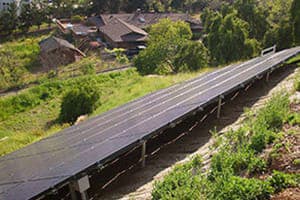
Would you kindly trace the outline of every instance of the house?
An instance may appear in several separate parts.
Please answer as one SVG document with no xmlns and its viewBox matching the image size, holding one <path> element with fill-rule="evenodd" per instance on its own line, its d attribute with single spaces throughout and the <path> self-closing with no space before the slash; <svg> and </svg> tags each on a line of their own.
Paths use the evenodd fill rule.
<svg viewBox="0 0 300 200">
<path fill-rule="evenodd" d="M 191 29 L 194 34 L 198 33 L 202 33 L 201 32 L 203 28 L 201 23 L 200 20 L 198 20 L 194 19 L 187 14 L 175 13 L 143 13 L 139 10 L 138 9 L 135 13 L 117 14 L 103 14 L 96 16 L 90 17 L 88 20 L 92 23 L 97 27 L 99 28 L 108 24 L 113 20 L 116 18 L 120 19 L 125 22 L 129 24 L 133 25 L 141 29 L 145 29 L 161 20 L 162 19 L 167 18 L 173 21 L 178 21 L 180 20 L 185 22 L 189 24 Z"/>
<path fill-rule="evenodd" d="M 31 0 L 0 0 L 0 12 L 8 9 L 10 5 L 10 4 L 15 3 L 17 7 L 18 11 L 17 9 L 17 14 L 19 15 L 21 11 L 21 7 L 23 4 L 27 4 L 31 3 Z"/>
<path fill-rule="evenodd" d="M 68 42 L 68 41 L 52 36 L 43 40 L 39 43 L 40 49 L 40 60 L 44 68 L 48 69 L 56 68 L 59 66 L 66 65 L 79 60 L 83 57 L 85 57 L 85 54 L 78 49 L 73 45 Z"/>
<path fill-rule="evenodd" d="M 148 35 L 144 30 L 137 27 L 133 25 L 129 24 L 122 20 L 123 19 L 113 17 L 108 24 L 107 24 L 103 26 L 99 27 L 99 33 L 102 38 L 114 48 L 119 48 L 132 49 L 138 47 L 136 46 L 144 45 Z"/>
<path fill-rule="evenodd" d="M 169 13 L 143 13 L 139 10 L 136 12 L 131 14 L 127 13 L 123 14 L 103 14 L 95 16 L 88 18 L 89 23 L 93 24 L 97 29 L 100 35 L 109 45 L 109 46 L 114 48 L 119 47 L 129 49 L 135 49 L 140 46 L 144 46 L 148 35 L 145 31 L 148 27 L 156 23 L 162 19 L 167 18 L 173 21 L 179 21 L 179 20 L 187 22 L 189 24 L 194 35 L 196 35 L 201 32 L 203 28 L 200 21 L 192 18 L 187 14 Z"/>
</svg>

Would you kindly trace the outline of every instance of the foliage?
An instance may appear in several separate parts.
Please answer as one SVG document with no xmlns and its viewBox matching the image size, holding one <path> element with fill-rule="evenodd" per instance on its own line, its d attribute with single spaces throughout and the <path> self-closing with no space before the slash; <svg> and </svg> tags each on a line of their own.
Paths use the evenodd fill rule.
<svg viewBox="0 0 300 200">
<path fill-rule="evenodd" d="M 59 119 L 62 123 L 74 123 L 77 119 L 79 116 L 92 113 L 96 106 L 96 103 L 99 102 L 99 98 L 100 98 L 99 92 L 90 85 L 85 85 L 78 88 L 73 89 L 65 94 L 62 100 L 61 109 Z"/>
<path fill-rule="evenodd" d="M 268 130 L 277 130 L 281 128 L 283 124 L 289 113 L 289 102 L 288 95 L 284 94 L 277 94 L 270 100 L 264 108 L 260 110 L 256 119 L 254 122 L 253 127 L 254 131 L 258 131 L 263 127 L 264 127 Z"/>
<path fill-rule="evenodd" d="M 223 64 L 223 63 L 227 63 L 241 59 L 251 57 L 257 54 L 259 47 L 259 43 L 254 39 L 250 40 L 249 35 L 248 29 L 249 27 L 248 23 L 237 17 L 236 13 L 232 13 L 223 17 L 223 16 L 219 14 L 215 15 L 213 19 L 211 19 L 212 23 L 208 29 L 210 31 L 207 36 L 207 45 L 215 62 Z"/>
<path fill-rule="evenodd" d="M 173 22 L 168 19 L 163 19 L 158 23 L 152 26 L 150 30 L 149 37 L 148 46 L 145 50 L 141 51 L 139 55 L 134 59 L 134 63 L 138 70 L 142 74 L 149 74 L 153 73 L 162 74 L 173 72 L 183 71 L 185 69 L 192 70 L 196 70 L 206 65 L 208 61 L 208 53 L 206 49 L 202 44 L 198 42 L 194 42 L 190 41 L 192 34 L 189 26 L 184 22 L 179 21 L 177 22 Z"/>
<path fill-rule="evenodd" d="M 209 55 L 208 56 L 208 51 L 201 41 L 198 42 L 188 41 L 180 47 L 180 48 L 176 54 L 174 60 L 174 71 L 178 72 L 179 71 L 185 71 L 186 67 L 189 71 L 195 71 L 208 65 Z"/>
<path fill-rule="evenodd" d="M 266 182 L 252 178 L 251 179 L 243 178 L 236 176 L 230 176 L 225 178 L 225 177 L 220 176 L 213 184 L 211 188 L 212 191 L 209 194 L 208 199 L 212 199 L 210 200 L 217 199 L 223 200 L 232 199 L 237 199 L 242 200 L 246 199 L 253 200 L 262 200 L 270 198 L 270 195 L 273 193 L 274 189 Z"/>
<path fill-rule="evenodd" d="M 86 64 L 88 65 L 83 65 L 81 68 L 81 70 L 84 75 L 91 75 L 96 73 L 95 68 L 96 67 L 92 64 Z"/>
<path fill-rule="evenodd" d="M 51 24 L 51 14 L 52 14 L 49 8 L 49 3 L 45 1 L 45 2 L 41 1 L 35 2 L 37 1 L 32 1 L 34 2 L 28 3 L 20 4 L 20 13 L 21 14 L 17 15 L 18 11 L 18 7 L 15 3 L 10 4 L 9 9 L 0 12 L 0 35 L 7 37 L 14 32 L 21 30 L 22 33 L 27 33 L 30 27 L 34 26 L 35 24 L 40 30 L 40 27 L 44 22 L 49 24 L 50 22 Z"/>
<path fill-rule="evenodd" d="M 83 17 L 79 15 L 75 15 L 71 17 L 71 22 L 74 23 L 78 23 L 82 21 L 83 21 Z"/>
<path fill-rule="evenodd" d="M 18 95 L 0 99 L 0 121 L 4 120 L 10 116 L 15 114 L 18 113 L 26 111 L 41 104 L 42 102 L 52 98 L 61 90 L 61 86 L 60 84 L 56 82 L 51 82 L 53 83 L 48 83 L 32 88 L 25 92 Z"/>
<path fill-rule="evenodd" d="M 267 167 L 266 161 L 257 154 L 264 149 L 266 144 L 272 143 L 277 136 L 274 132 L 281 126 L 289 111 L 289 102 L 286 95 L 276 95 L 259 111 L 257 115 L 253 115 L 249 113 L 244 125 L 239 129 L 235 131 L 230 131 L 219 137 L 222 141 L 217 145 L 218 152 L 214 154 L 211 160 L 210 168 L 207 175 L 201 174 L 201 168 L 195 173 L 191 173 L 190 162 L 179 166 L 172 171 L 163 181 L 156 183 L 151 197 L 170 199 L 176 197 L 177 194 L 181 194 L 185 191 L 190 191 L 190 195 L 185 198 L 187 199 L 212 199 L 210 200 L 219 199 L 219 200 L 226 199 L 269 199 L 271 195 L 285 188 L 296 186 L 299 182 L 299 176 L 287 174 L 280 172 L 273 172 L 272 176 L 265 180 L 260 180 L 256 178 L 250 178 L 265 171 Z M 180 180 L 194 180 L 195 178 L 199 182 L 193 183 L 185 181 L 178 187 Z M 196 197 L 191 195 L 197 194 Z"/>
<path fill-rule="evenodd" d="M 7 10 L 0 12 L 0 35 L 5 36 L 9 36 L 17 27 L 18 23 L 17 10 L 17 6 L 15 3 L 11 3 L 8 8 Z"/>
<path fill-rule="evenodd" d="M 33 21 L 35 16 L 34 16 L 32 11 L 31 8 L 30 4 L 23 4 L 21 8 L 21 10 L 18 20 L 19 18 L 19 23 L 18 27 L 25 33 L 28 32 L 29 28 L 33 25 Z"/>
<path fill-rule="evenodd" d="M 30 72 L 34 70 L 39 64 L 38 56 L 39 52 L 39 48 L 38 41 L 42 38 L 40 37 L 33 38 L 21 39 L 14 42 L 8 42 L 2 45 L 0 49 L 0 90 L 7 89 L 7 88 L 21 86 L 24 82 L 23 78 L 30 76 Z"/>
<path fill-rule="evenodd" d="M 268 180 L 268 181 L 270 184 L 275 190 L 275 192 L 280 192 L 280 191 L 289 187 L 293 187 L 297 186 L 297 184 L 296 177 L 292 175 L 283 173 L 284 172 L 274 171 L 272 175 Z"/>
<path fill-rule="evenodd" d="M 201 191 L 201 177 L 193 176 L 193 172 L 199 165 L 197 159 L 199 158 L 195 158 L 187 164 L 181 165 L 176 166 L 171 173 L 167 175 L 165 179 L 161 182 L 156 182 L 154 188 L 152 192 L 152 199 L 154 200 L 163 199 L 161 200 L 174 199 L 185 199 L 190 200 L 197 199 L 201 199 L 202 196 Z M 192 163 L 197 163 L 196 165 Z"/>
<path fill-rule="evenodd" d="M 265 34 L 269 27 L 269 26 L 266 15 L 261 7 L 256 4 L 258 0 L 239 0 L 234 2 L 234 6 L 236 9 L 238 13 L 238 17 L 243 20 L 247 22 L 249 25 L 249 36 L 250 38 L 254 38 L 258 40 L 262 40 Z"/>
<path fill-rule="evenodd" d="M 125 49 L 121 48 L 117 48 L 111 49 L 113 50 L 107 49 L 105 47 L 105 51 L 112 54 L 116 57 L 117 62 L 119 62 L 121 64 L 128 64 L 129 62 L 129 61 L 127 57 L 124 53 L 125 51 Z"/>
<path fill-rule="evenodd" d="M 96 115 L 122 105 L 139 97 L 182 81 L 190 79 L 200 75 L 204 70 L 196 72 L 182 73 L 175 75 L 149 77 L 139 75 L 135 69 L 129 69 L 124 71 L 108 73 L 98 75 L 78 76 L 71 78 L 67 76 L 49 79 L 45 79 L 39 86 L 35 85 L 31 89 L 27 89 L 12 95 L 0 97 L 0 138 L 9 138 L 1 142 L 0 149 L 0 155 L 14 151 L 31 143 L 55 133 L 70 125 L 68 124 L 57 124 L 60 112 L 60 107 L 63 95 L 74 88 L 81 87 L 82 84 L 92 85 L 96 90 L 100 92 L 101 104 L 97 104 L 92 115 Z M 23 95 L 30 96 L 25 99 L 31 98 L 29 102 L 35 102 L 34 105 L 30 104 L 20 108 L 15 103 L 15 98 L 20 99 Z M 87 62 L 83 62 L 82 66 L 88 65 L 90 60 L 86 59 Z M 58 74 L 63 76 L 63 73 Z"/>
<path fill-rule="evenodd" d="M 299 0 L 293 0 L 293 2 L 291 8 L 291 19 L 293 30 L 294 41 L 298 46 L 300 43 L 300 4 Z"/>
</svg>

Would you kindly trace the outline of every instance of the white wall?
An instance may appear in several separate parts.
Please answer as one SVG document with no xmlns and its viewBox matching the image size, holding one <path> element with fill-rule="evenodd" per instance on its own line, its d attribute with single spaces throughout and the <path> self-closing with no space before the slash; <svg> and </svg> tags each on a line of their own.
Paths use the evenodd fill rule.
<svg viewBox="0 0 300 200">
<path fill-rule="evenodd" d="M 5 10 L 9 7 L 9 4 L 14 2 L 16 0 L 0 0 L 0 11 Z"/>
<path fill-rule="evenodd" d="M 20 9 L 22 4 L 30 3 L 32 1 L 30 0 L 0 0 L 0 11 L 5 10 L 9 7 L 9 4 L 15 2 L 17 4 L 18 10 L 18 15 L 20 11 Z"/>
</svg>

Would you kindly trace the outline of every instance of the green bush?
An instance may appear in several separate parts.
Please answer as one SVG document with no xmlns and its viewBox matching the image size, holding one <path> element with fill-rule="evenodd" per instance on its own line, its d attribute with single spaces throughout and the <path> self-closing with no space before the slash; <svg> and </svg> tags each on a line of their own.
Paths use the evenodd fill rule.
<svg viewBox="0 0 300 200">
<path fill-rule="evenodd" d="M 212 189 L 209 194 L 209 198 L 207 199 L 216 200 L 214 199 L 223 200 L 228 200 L 232 199 L 237 200 L 260 200 L 269 199 L 274 190 L 273 189 L 268 182 L 265 182 L 260 180 L 243 178 L 235 176 L 229 176 L 231 177 L 222 178 L 222 177 L 214 183 Z"/>
<path fill-rule="evenodd" d="M 207 66 L 208 64 L 209 57 L 208 55 L 208 51 L 201 41 L 200 42 L 188 41 L 181 46 L 175 56 L 174 61 L 174 67 L 176 72 L 185 71 L 195 71 Z"/>
<path fill-rule="evenodd" d="M 295 126 L 296 125 L 300 125 L 300 113 L 291 113 L 288 118 L 287 121 L 290 125 Z"/>
<path fill-rule="evenodd" d="M 293 175 L 289 174 L 286 174 L 282 172 L 276 171 L 274 171 L 272 175 L 268 180 L 268 181 L 270 184 L 275 190 L 275 192 L 279 192 L 289 187 L 295 187 L 297 184 L 297 180 L 296 182 L 297 177 Z"/>
<path fill-rule="evenodd" d="M 267 164 L 265 160 L 259 157 L 252 157 L 251 161 L 248 165 L 247 170 L 249 175 L 260 173 L 265 171 L 266 170 Z"/>
<path fill-rule="evenodd" d="M 93 88 L 88 86 L 87 86 L 76 88 L 66 93 L 62 100 L 61 109 L 59 118 L 60 122 L 65 123 L 74 123 L 77 119 L 80 116 L 86 114 L 90 114 L 95 108 L 100 96 L 98 92 L 94 89 Z"/>
<path fill-rule="evenodd" d="M 16 113 L 18 113 L 26 111 L 40 104 L 48 99 L 53 98 L 58 92 L 61 88 L 59 84 L 58 84 L 54 82 L 52 83 L 42 84 L 42 85 L 34 87 L 28 90 L 21 93 L 13 96 L 1 99 L 0 100 L 0 120 L 2 120 Z"/>
<path fill-rule="evenodd" d="M 84 18 L 82 16 L 78 15 L 75 15 L 71 17 L 71 22 L 74 23 L 81 23 L 79 22 L 83 21 Z"/>
<path fill-rule="evenodd" d="M 250 143 L 249 148 L 253 150 L 257 153 L 261 153 L 265 148 L 267 144 L 271 144 L 277 138 L 277 134 L 270 130 L 266 130 L 266 128 L 265 127 L 261 127 L 260 131 L 256 130 L 255 130 L 253 135 L 252 136 L 250 140 Z"/>
<path fill-rule="evenodd" d="M 201 193 L 201 181 L 200 177 L 196 176 L 195 175 L 194 177 L 192 172 L 193 168 L 191 163 L 187 164 L 181 165 L 179 165 L 174 168 L 171 173 L 166 176 L 162 182 L 156 182 L 154 186 L 154 188 L 152 192 L 152 199 L 155 200 L 181 199 L 191 200 L 196 199 L 201 199 L 202 194 Z"/>
<path fill-rule="evenodd" d="M 262 132 L 260 132 L 256 134 L 251 138 L 251 141 L 250 148 L 256 151 L 257 152 L 263 152 L 261 151 L 265 148 L 266 144 L 266 137 L 264 133 Z"/>
<path fill-rule="evenodd" d="M 89 64 L 81 66 L 81 68 L 80 68 L 82 73 L 85 75 L 91 75 L 96 73 L 95 66 L 92 64 Z"/>
<path fill-rule="evenodd" d="M 264 127 L 268 129 L 278 130 L 283 124 L 289 113 L 289 99 L 287 95 L 278 94 L 271 99 L 264 108 L 262 108 L 259 112 L 255 122 L 254 123 L 254 128 L 256 131 L 260 131 L 261 127 Z"/>
<path fill-rule="evenodd" d="M 187 42 L 192 38 L 192 33 L 187 23 L 181 21 L 173 22 L 169 19 L 162 19 L 155 25 L 151 26 L 149 34 L 149 39 L 147 44 L 147 48 L 139 53 L 134 60 L 134 65 L 141 74 L 154 74 L 152 73 L 161 74 L 166 74 L 175 71 L 174 66 L 174 60 L 176 56 L 180 51 L 180 47 Z M 195 52 L 196 56 L 202 55 L 197 52 L 199 48 Z M 185 60 L 187 60 L 187 54 L 184 54 Z M 186 48 L 181 50 L 186 53 Z M 178 61 L 179 65 L 182 65 L 182 62 Z M 194 49 L 190 48 L 190 52 Z M 195 57 L 193 60 L 197 60 Z M 201 68 L 201 62 L 199 66 Z M 188 45 L 184 45 L 187 47 Z"/>
</svg>

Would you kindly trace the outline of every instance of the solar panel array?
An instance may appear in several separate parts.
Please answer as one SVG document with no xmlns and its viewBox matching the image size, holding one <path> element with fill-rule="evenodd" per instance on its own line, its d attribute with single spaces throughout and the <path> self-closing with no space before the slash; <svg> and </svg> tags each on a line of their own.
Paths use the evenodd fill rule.
<svg viewBox="0 0 300 200">
<path fill-rule="evenodd" d="M 27 199 L 35 197 L 65 181 L 75 175 L 84 171 L 95 164 L 104 164 L 109 159 L 119 155 L 141 141 L 148 138 L 157 131 L 184 116 L 208 104 L 221 95 L 240 87 L 240 85 L 271 69 L 300 52 L 300 46 L 273 54 L 255 58 L 243 63 L 232 65 L 185 82 L 150 94 L 79 124 L 66 129 L 54 135 L 10 154 L 4 156 L 0 158 L 0 199 Z"/>
</svg>

